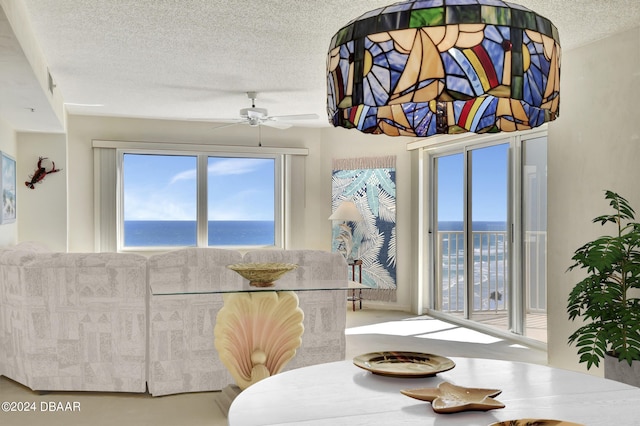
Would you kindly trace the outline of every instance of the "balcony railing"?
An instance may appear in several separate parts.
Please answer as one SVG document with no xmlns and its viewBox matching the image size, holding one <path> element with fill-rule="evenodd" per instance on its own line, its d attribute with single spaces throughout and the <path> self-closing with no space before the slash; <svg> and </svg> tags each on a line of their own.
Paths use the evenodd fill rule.
<svg viewBox="0 0 640 426">
<path fill-rule="evenodd" d="M 473 285 L 473 299 L 472 308 L 474 313 L 507 311 L 509 296 L 508 276 L 509 257 L 506 231 L 474 231 L 471 236 L 473 259 L 473 271 L 469 272 Z M 438 231 L 437 236 L 437 257 L 436 280 L 441 284 L 437 294 L 438 308 L 443 312 L 458 313 L 464 311 L 465 291 L 464 280 L 465 261 L 464 252 L 464 231 Z M 527 312 L 546 312 L 546 232 L 531 231 L 524 234 L 524 282 L 527 294 Z"/>
<path fill-rule="evenodd" d="M 505 231 L 474 231 L 472 235 L 473 270 L 470 275 L 473 283 L 473 302 L 472 306 L 474 312 L 489 312 L 506 310 L 508 298 L 506 280 L 508 273 L 508 257 L 506 241 L 507 235 Z M 440 302 L 440 310 L 444 312 L 462 312 L 464 308 L 465 293 L 464 278 L 464 233 L 460 231 L 443 231 L 437 233 L 437 255 L 439 260 L 437 270 L 437 282 L 441 283 L 439 298 Z"/>
</svg>

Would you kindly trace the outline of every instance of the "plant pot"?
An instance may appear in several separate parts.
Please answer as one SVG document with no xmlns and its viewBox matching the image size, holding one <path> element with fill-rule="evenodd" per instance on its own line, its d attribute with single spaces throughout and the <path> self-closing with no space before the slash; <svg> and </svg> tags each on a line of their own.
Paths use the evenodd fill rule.
<svg viewBox="0 0 640 426">
<path fill-rule="evenodd" d="M 604 359 L 604 374 L 605 378 L 628 384 L 633 386 L 640 387 L 640 361 L 633 361 L 631 367 L 626 360 L 620 361 L 615 357 L 607 354 Z"/>
</svg>

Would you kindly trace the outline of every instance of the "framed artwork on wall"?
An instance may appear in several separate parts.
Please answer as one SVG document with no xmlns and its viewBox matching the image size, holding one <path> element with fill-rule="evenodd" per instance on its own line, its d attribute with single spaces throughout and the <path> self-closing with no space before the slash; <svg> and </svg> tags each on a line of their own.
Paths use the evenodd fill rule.
<svg viewBox="0 0 640 426">
<path fill-rule="evenodd" d="M 374 290 L 363 293 L 364 300 L 396 301 L 396 156 L 371 157 L 332 159 L 332 212 L 344 201 L 352 201 L 362 216 L 362 220 L 355 222 L 340 223 L 340 221 L 333 221 L 332 238 L 332 251 L 339 252 L 342 230 L 345 226 L 350 228 L 351 242 L 352 246 L 351 253 L 354 257 L 362 262 L 361 283 Z"/>
<path fill-rule="evenodd" d="M 0 223 L 4 224 L 7 223 L 15 222 L 16 218 L 16 160 L 3 152 L 1 154 L 1 169 L 0 186 L 2 190 L 2 214 L 0 218 Z"/>
</svg>

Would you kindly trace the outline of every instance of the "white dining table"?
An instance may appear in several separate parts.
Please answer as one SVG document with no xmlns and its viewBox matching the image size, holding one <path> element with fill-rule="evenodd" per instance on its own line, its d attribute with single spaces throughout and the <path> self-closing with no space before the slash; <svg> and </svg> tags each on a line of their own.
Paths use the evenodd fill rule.
<svg viewBox="0 0 640 426">
<path fill-rule="evenodd" d="M 228 426 L 285 425 L 433 425 L 486 426 L 499 422 L 526 418 L 563 420 L 590 426 L 640 425 L 640 388 L 587 374 L 534 364 L 490 359 L 451 357 L 456 365 L 453 369 L 425 378 L 392 377 L 375 374 L 356 366 L 349 360 L 311 366 L 288 371 L 262 380 L 240 393 L 231 405 L 228 417 Z M 497 389 L 503 391 L 494 398 L 504 404 L 504 408 L 481 411 L 467 411 L 444 414 L 434 412 L 431 403 L 411 398 L 400 393 L 402 389 L 434 388 L 444 381 L 463 387 Z"/>
</svg>

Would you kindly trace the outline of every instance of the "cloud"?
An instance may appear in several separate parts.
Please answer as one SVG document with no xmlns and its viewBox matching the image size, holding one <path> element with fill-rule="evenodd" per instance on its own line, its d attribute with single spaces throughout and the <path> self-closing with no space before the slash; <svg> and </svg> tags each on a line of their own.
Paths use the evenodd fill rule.
<svg viewBox="0 0 640 426">
<path fill-rule="evenodd" d="M 125 220 L 196 220 L 195 205 L 195 200 L 191 203 L 185 203 L 155 194 L 147 194 L 147 196 L 143 196 L 132 194 L 125 194 Z"/>
<path fill-rule="evenodd" d="M 244 158 L 231 158 L 227 159 L 216 161 L 208 167 L 208 175 L 234 175 L 250 173 L 256 170 L 258 167 L 266 162 L 270 162 L 274 160 L 266 159 Z"/>
<path fill-rule="evenodd" d="M 210 204 L 208 214 L 208 220 L 273 220 L 273 200 L 270 196 L 259 191 L 251 190 L 245 190 L 238 192 L 227 198 L 216 203 Z"/>
<path fill-rule="evenodd" d="M 196 220 L 196 197 L 181 199 L 169 195 L 165 192 L 136 192 L 132 191 L 125 194 L 125 220 Z M 273 194 L 253 189 L 245 189 L 231 194 L 223 198 L 217 198 L 215 203 L 209 203 L 208 220 L 273 220 Z"/>
<path fill-rule="evenodd" d="M 170 184 L 174 184 L 178 181 L 185 180 L 195 180 L 197 176 L 196 169 L 191 169 L 179 173 L 173 176 L 170 181 Z"/>
<path fill-rule="evenodd" d="M 209 176 L 232 175 L 246 174 L 254 171 L 260 166 L 266 162 L 271 162 L 274 160 L 268 159 L 244 158 L 230 158 L 226 159 L 220 159 L 209 165 L 207 172 Z M 195 180 L 197 176 L 197 172 L 196 169 L 189 169 L 176 174 L 170 179 L 170 184 L 173 184 L 179 181 L 190 180 Z"/>
</svg>

